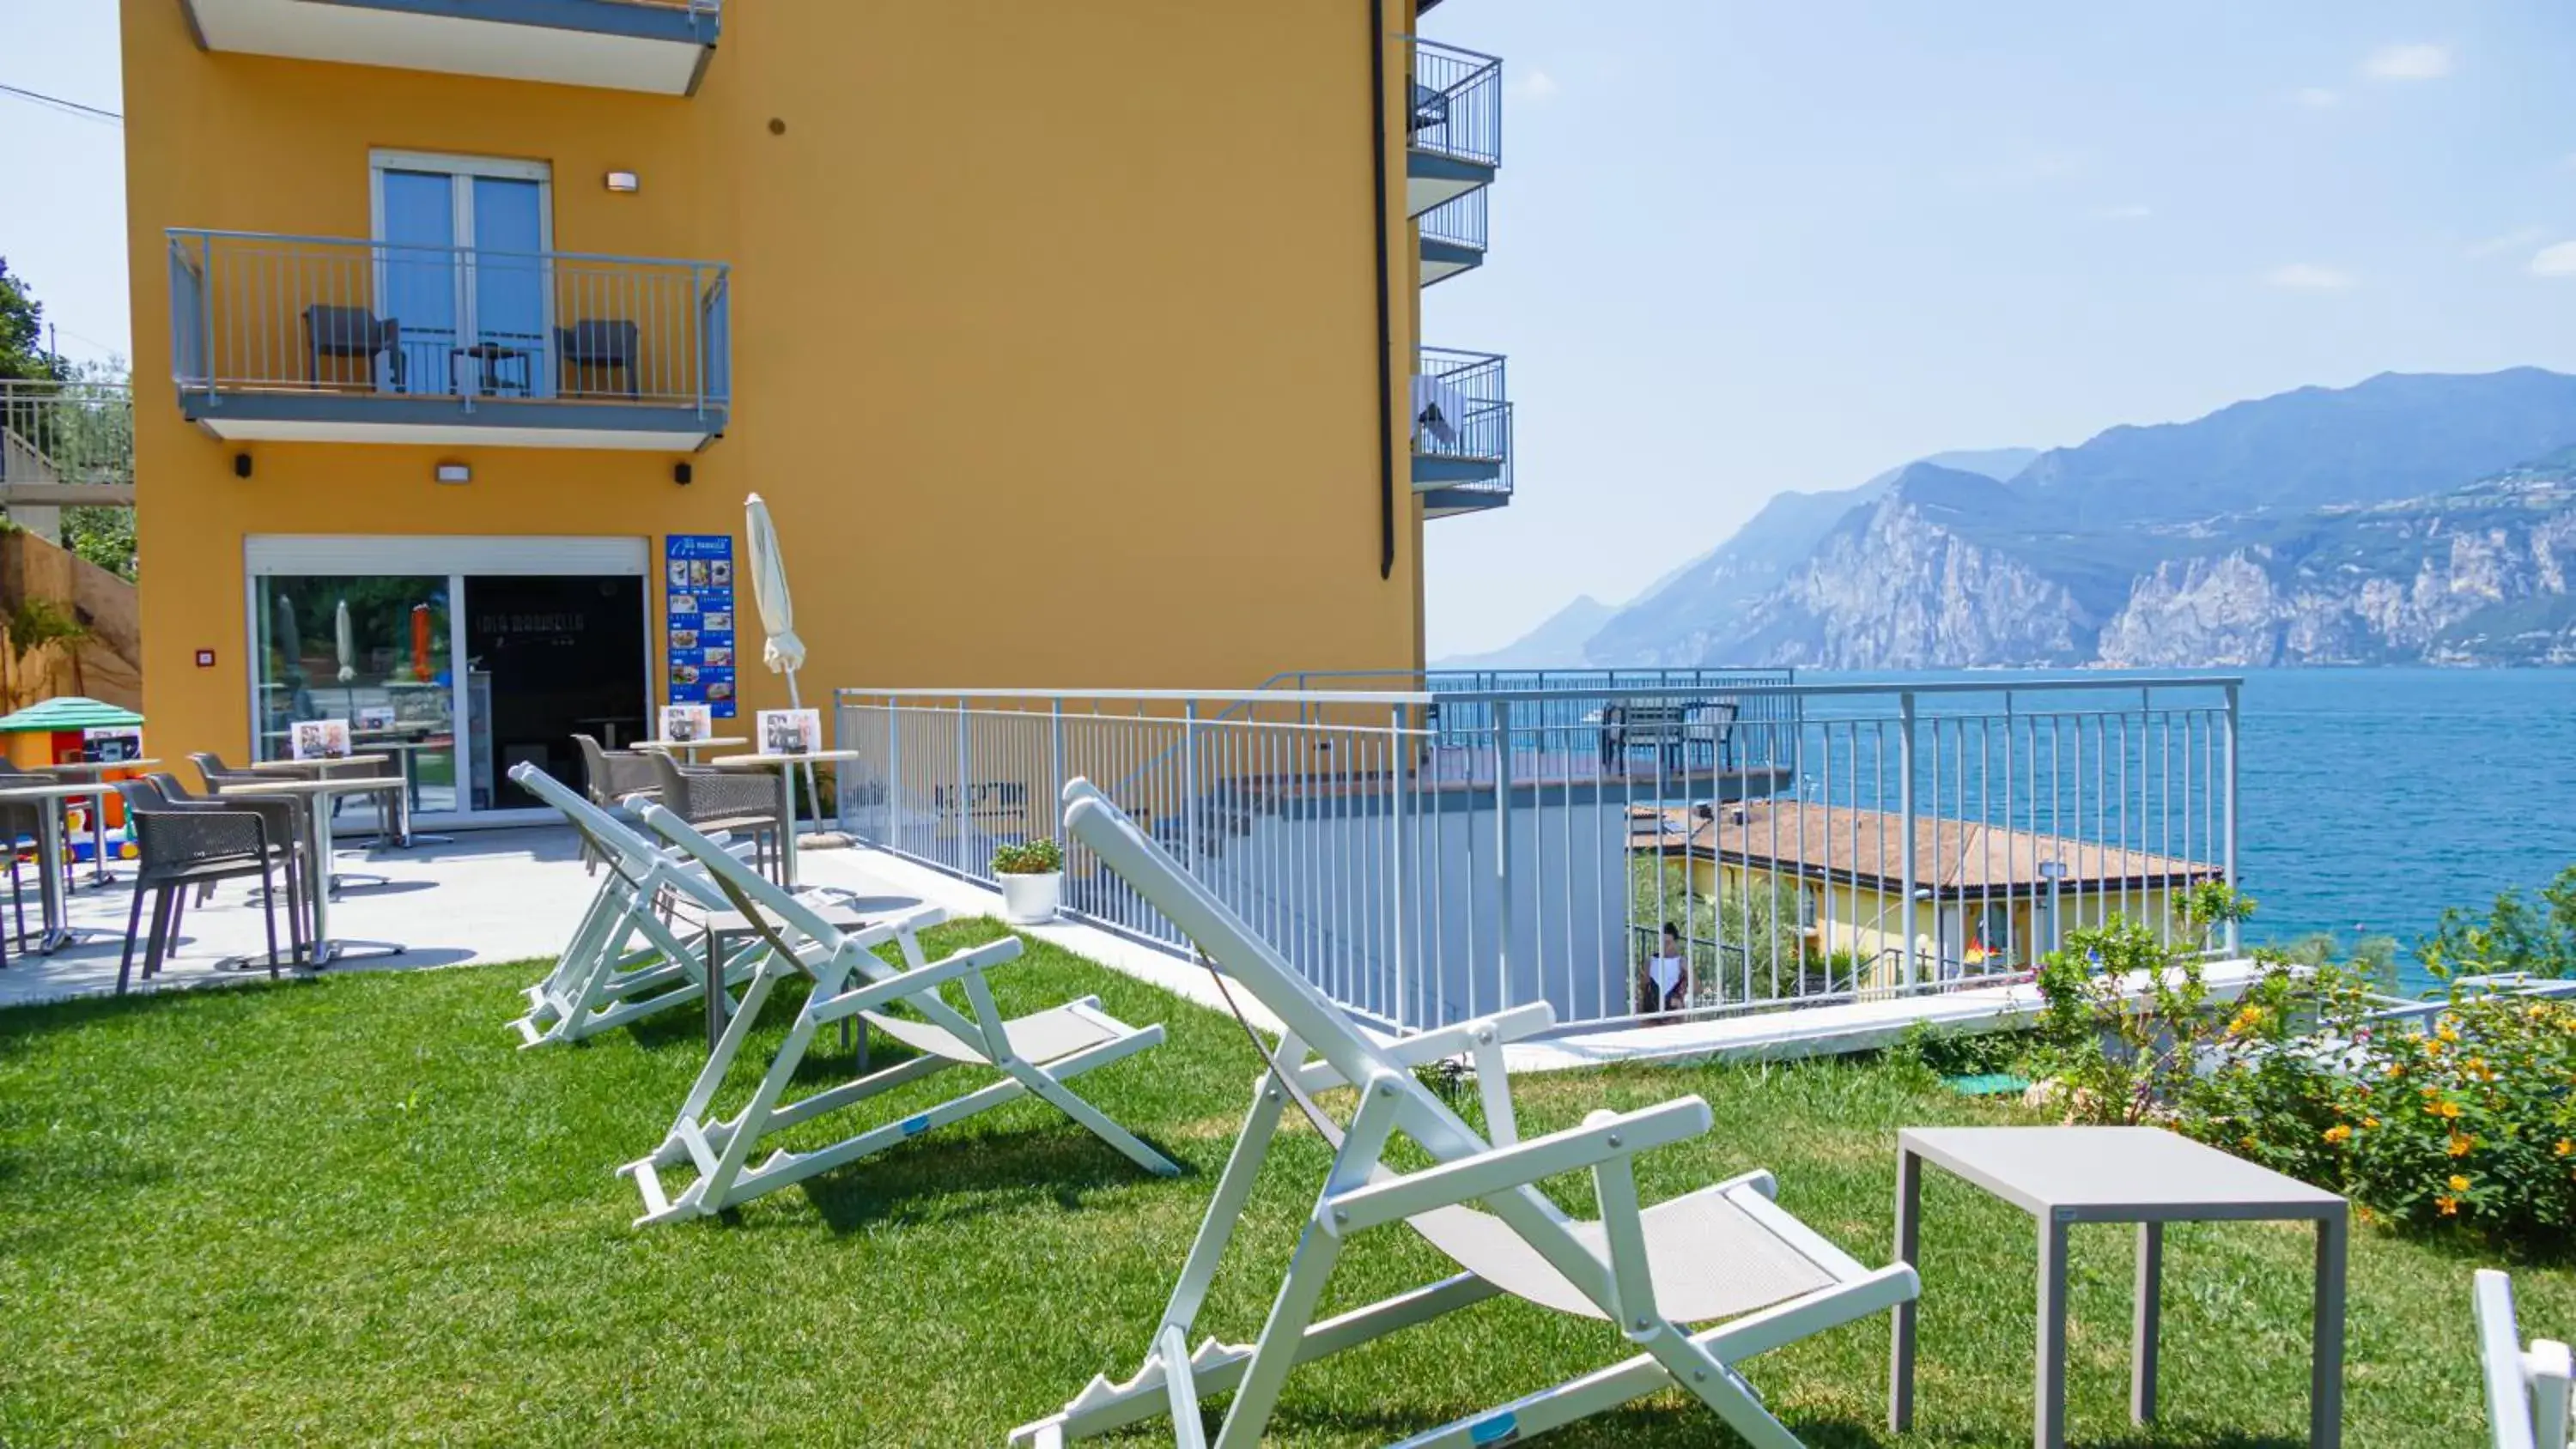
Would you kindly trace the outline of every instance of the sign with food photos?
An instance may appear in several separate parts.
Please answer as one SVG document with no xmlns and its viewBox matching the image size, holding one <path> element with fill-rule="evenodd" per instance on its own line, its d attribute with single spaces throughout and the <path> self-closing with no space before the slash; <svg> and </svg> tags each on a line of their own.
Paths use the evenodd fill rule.
<svg viewBox="0 0 2576 1449">
<path fill-rule="evenodd" d="M 734 539 L 729 535 L 674 535 L 666 536 L 665 574 L 667 699 L 674 704 L 703 704 L 714 718 L 733 718 L 736 714 L 736 637 L 734 599 Z"/>
</svg>

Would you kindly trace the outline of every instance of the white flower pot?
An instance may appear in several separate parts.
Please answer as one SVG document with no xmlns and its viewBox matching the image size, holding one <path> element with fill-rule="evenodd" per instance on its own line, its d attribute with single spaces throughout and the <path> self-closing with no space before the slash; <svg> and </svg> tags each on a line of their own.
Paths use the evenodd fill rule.
<svg viewBox="0 0 2576 1449">
<path fill-rule="evenodd" d="M 1061 898 L 1061 872 L 1051 872 L 1042 874 L 1002 874 L 998 875 L 1004 898 L 1004 917 L 1009 923 L 1023 925 L 1043 924 L 1053 921 L 1058 914 Z"/>
</svg>

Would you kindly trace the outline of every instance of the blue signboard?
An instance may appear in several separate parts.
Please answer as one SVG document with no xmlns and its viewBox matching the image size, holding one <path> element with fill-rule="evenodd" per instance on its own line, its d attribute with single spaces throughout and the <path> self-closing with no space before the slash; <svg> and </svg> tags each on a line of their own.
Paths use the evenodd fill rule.
<svg viewBox="0 0 2576 1449">
<path fill-rule="evenodd" d="M 713 717 L 730 718 L 736 714 L 736 679 L 733 538 L 729 535 L 670 535 L 666 537 L 666 592 L 668 701 L 672 703 L 706 703 Z"/>
</svg>

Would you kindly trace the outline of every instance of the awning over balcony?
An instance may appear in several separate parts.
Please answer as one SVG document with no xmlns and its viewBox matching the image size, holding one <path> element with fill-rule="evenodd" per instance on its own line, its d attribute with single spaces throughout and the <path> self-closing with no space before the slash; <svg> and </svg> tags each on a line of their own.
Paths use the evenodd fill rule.
<svg viewBox="0 0 2576 1449">
<path fill-rule="evenodd" d="M 201 45 L 210 50 L 678 95 L 692 94 L 713 54 L 720 24 L 720 0 L 182 0 Z"/>
<path fill-rule="evenodd" d="M 525 253 L 341 239 L 173 230 L 169 258 L 174 379 L 184 415 L 219 438 L 693 451 L 723 432 L 728 416 L 730 367 L 728 269 L 723 263 L 555 252 Z"/>
</svg>

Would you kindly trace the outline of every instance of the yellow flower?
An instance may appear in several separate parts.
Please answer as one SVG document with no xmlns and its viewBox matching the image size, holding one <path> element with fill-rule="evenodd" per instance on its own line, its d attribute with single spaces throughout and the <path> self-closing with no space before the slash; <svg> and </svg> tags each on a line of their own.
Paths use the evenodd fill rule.
<svg viewBox="0 0 2576 1449">
<path fill-rule="evenodd" d="M 2455 1215 L 2459 1205 L 2457 1198 L 2449 1196 L 2437 1196 L 2435 1200 L 2437 1208 L 2442 1215 L 2447 1216 Z"/>
<path fill-rule="evenodd" d="M 2562 1137 L 2555 1145 L 2555 1155 L 2562 1157 L 2566 1157 L 2576 1153 L 2576 1142 Z"/>
<path fill-rule="evenodd" d="M 2339 1123 L 2323 1131 L 2323 1138 L 2327 1143 L 2339 1144 L 2348 1140 L 2352 1134 L 2352 1129 L 2349 1125 Z"/>
<path fill-rule="evenodd" d="M 2445 1119 L 2456 1119 L 2461 1113 L 2461 1107 L 2455 1102 L 2445 1100 L 2435 1103 L 2431 1109 L 2434 1114 Z"/>
<path fill-rule="evenodd" d="M 2403 1063 L 2391 1062 L 2386 1069 L 2386 1075 L 2393 1078 L 2402 1076 L 2404 1072 Z"/>
<path fill-rule="evenodd" d="M 2454 1134 L 2449 1140 L 2446 1149 L 2450 1157 L 2457 1158 L 2466 1156 L 2473 1149 L 2475 1141 L 2473 1137 Z"/>
<path fill-rule="evenodd" d="M 2446 1022 L 2437 1029 L 2435 1036 L 2438 1041 L 2447 1044 L 2455 1044 L 2460 1040 L 2459 1035 L 2454 1026 Z"/>
<path fill-rule="evenodd" d="M 2375 1129 L 2380 1125 L 2379 1120 L 2375 1117 L 2365 1117 L 2362 1124 L 2365 1129 Z"/>
<path fill-rule="evenodd" d="M 2462 1175 L 2454 1174 L 2448 1180 L 2448 1185 L 2454 1193 L 2464 1193 L 2469 1190 L 2471 1184 L 2470 1179 Z"/>
</svg>

